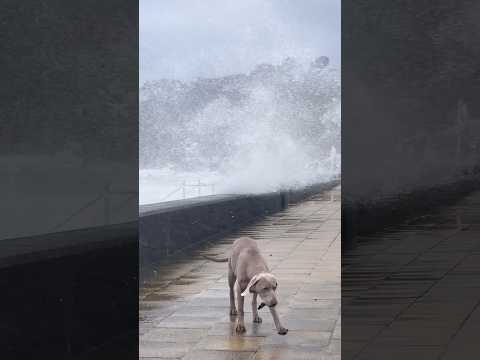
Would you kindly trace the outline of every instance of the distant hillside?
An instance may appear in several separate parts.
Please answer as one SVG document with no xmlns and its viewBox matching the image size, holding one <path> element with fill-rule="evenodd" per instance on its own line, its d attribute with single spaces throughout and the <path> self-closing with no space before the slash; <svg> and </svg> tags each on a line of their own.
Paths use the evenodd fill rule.
<svg viewBox="0 0 480 360">
<path fill-rule="evenodd" d="M 268 146 L 282 146 L 281 144 L 269 145 L 269 137 L 282 136 L 319 160 L 330 152 L 333 145 L 340 153 L 340 70 L 330 68 L 326 56 L 315 59 L 306 69 L 289 57 L 278 65 L 260 64 L 248 74 L 238 74 L 214 79 L 200 79 L 190 82 L 164 79 L 147 83 L 140 89 L 140 168 L 169 166 L 185 169 L 199 168 L 217 170 L 234 157 L 251 142 Z"/>
</svg>

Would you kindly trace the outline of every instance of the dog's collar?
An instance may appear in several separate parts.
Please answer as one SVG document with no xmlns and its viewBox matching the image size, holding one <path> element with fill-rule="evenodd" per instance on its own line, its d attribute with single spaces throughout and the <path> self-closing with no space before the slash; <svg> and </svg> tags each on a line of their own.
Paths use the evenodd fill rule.
<svg viewBox="0 0 480 360">
<path fill-rule="evenodd" d="M 269 272 L 265 272 L 263 271 L 261 272 L 260 272 L 254 275 L 254 276 L 267 275 L 272 275 L 272 276 L 274 275 Z"/>
<path fill-rule="evenodd" d="M 268 306 L 266 304 L 262 302 L 258 307 L 257 311 L 258 310 L 259 310 L 263 308 L 264 306 Z M 269 308 L 273 308 L 278 304 L 276 304 L 272 306 L 268 305 Z"/>
</svg>

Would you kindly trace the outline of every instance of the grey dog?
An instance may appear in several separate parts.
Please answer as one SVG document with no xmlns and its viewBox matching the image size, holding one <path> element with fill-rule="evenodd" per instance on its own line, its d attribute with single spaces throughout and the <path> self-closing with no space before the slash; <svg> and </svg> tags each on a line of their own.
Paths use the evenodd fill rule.
<svg viewBox="0 0 480 360">
<path fill-rule="evenodd" d="M 262 320 L 258 314 L 258 310 L 264 306 L 268 306 L 274 321 L 278 334 L 285 335 L 288 331 L 280 322 L 276 309 L 277 302 L 276 289 L 278 283 L 274 275 L 270 274 L 266 261 L 262 256 L 255 240 L 248 237 L 241 237 L 234 241 L 231 254 L 228 258 L 220 259 L 204 256 L 206 259 L 217 262 L 228 262 L 228 279 L 230 291 L 230 315 L 238 315 L 236 331 L 241 333 L 246 331 L 244 323 L 244 296 L 248 293 L 253 293 L 252 306 L 253 322 L 261 324 Z M 259 296 L 262 302 L 257 310 L 257 296 Z M 238 313 L 235 304 L 235 291 L 237 295 Z"/>
</svg>

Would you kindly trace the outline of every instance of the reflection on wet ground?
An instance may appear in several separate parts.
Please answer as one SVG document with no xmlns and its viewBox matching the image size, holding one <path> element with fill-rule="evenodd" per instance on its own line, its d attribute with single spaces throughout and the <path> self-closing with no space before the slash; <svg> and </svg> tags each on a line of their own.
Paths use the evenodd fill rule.
<svg viewBox="0 0 480 360">
<path fill-rule="evenodd" d="M 178 259 L 173 263 L 158 267 L 157 278 L 145 284 L 140 290 L 140 357 L 145 359 L 224 360 L 301 360 L 340 359 L 340 253 L 341 249 L 340 228 L 340 187 L 318 196 L 268 217 L 253 225 L 198 252 Z M 227 280 L 227 264 L 207 261 L 200 256 L 201 252 L 211 255 L 225 255 L 235 237 L 245 234 L 256 239 L 273 272 L 279 280 L 278 292 L 280 301 L 277 307 L 283 323 L 290 330 L 286 336 L 278 335 L 267 307 L 258 312 L 264 321 L 260 324 L 253 323 L 251 317 L 250 295 L 245 301 L 245 315 L 246 333 L 240 335 L 235 332 L 235 318 L 229 315 L 229 294 Z"/>
<path fill-rule="evenodd" d="M 342 354 L 344 359 L 424 359 L 476 359 L 480 358 L 480 244 L 480 193 L 474 193 L 452 206 L 445 207 L 401 226 L 392 227 L 388 231 L 360 239 L 355 249 L 342 257 L 342 304 L 343 342 Z"/>
</svg>

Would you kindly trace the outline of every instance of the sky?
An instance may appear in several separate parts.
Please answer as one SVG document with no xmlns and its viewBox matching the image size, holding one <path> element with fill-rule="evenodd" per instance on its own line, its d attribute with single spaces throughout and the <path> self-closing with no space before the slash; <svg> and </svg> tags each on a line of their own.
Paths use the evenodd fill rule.
<svg viewBox="0 0 480 360">
<path fill-rule="evenodd" d="M 324 55 L 329 57 L 332 65 L 339 66 L 340 62 L 341 8 L 341 0 L 139 0 L 140 25 L 140 87 L 144 82 L 165 78 L 187 81 L 202 78 L 216 77 L 239 73 L 248 73 L 259 63 L 270 63 L 277 64 L 290 55 L 306 65 L 316 57 Z"/>
</svg>

